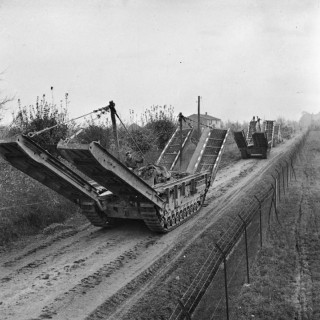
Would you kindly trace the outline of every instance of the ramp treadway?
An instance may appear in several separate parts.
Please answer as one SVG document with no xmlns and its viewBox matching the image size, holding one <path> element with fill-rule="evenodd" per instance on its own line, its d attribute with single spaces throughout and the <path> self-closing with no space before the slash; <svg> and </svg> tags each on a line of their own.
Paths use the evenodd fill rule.
<svg viewBox="0 0 320 320">
<path fill-rule="evenodd" d="M 96 200 L 99 196 L 100 191 L 76 173 L 34 142 L 29 138 L 23 135 L 19 135 L 14 137 L 0 141 L 0 155 L 14 167 L 55 191 L 71 201 L 76 202 L 80 199 L 92 199 Z"/>
<path fill-rule="evenodd" d="M 158 206 L 162 206 L 163 200 L 158 196 L 156 191 L 112 155 L 97 142 L 93 142 L 89 144 L 83 144 L 69 145 L 61 143 L 58 144 L 58 149 L 62 156 L 74 164 L 76 168 L 95 181 L 109 190 L 114 194 L 119 196 L 122 198 L 126 197 L 150 202 Z"/>
</svg>

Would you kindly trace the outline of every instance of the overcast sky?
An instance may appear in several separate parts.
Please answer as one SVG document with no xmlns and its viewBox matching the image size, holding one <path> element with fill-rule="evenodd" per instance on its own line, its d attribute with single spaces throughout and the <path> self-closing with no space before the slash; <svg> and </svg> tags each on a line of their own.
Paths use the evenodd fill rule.
<svg viewBox="0 0 320 320">
<path fill-rule="evenodd" d="M 51 102 L 50 86 L 54 87 L 54 102 L 58 103 L 68 91 L 70 101 L 69 110 L 71 117 L 78 116 L 104 106 L 111 100 L 115 101 L 117 110 L 125 119 L 131 108 L 138 114 L 152 105 L 173 105 L 177 114 L 181 112 L 186 116 L 197 112 L 197 96 L 201 96 L 201 111 L 224 120 L 240 121 L 249 120 L 254 115 L 273 120 L 280 116 L 295 120 L 299 118 L 303 110 L 312 113 L 320 112 L 320 5 L 319 0 L 187 0 L 183 1 L 161 0 L 110 1 L 106 0 L 0 0 L 0 68 L 2 72 L 0 86 L 1 95 L 14 96 L 14 100 L 7 105 L 9 112 L 17 109 L 17 98 L 21 99 L 22 105 L 34 104 L 37 96 L 45 94 Z"/>
</svg>

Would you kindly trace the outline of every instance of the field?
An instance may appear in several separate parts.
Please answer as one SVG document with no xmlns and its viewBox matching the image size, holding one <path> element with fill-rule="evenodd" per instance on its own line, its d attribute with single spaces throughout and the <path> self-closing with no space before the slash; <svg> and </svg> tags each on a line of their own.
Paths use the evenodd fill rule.
<svg viewBox="0 0 320 320">
<path fill-rule="evenodd" d="M 4 319 L 169 319 L 178 302 L 190 285 L 214 246 L 221 236 L 225 224 L 229 223 L 246 203 L 245 199 L 266 183 L 266 176 L 284 153 L 288 152 L 299 137 L 294 137 L 273 149 L 268 160 L 255 159 L 241 160 L 239 155 L 232 151 L 232 144 L 229 151 L 233 158 L 225 158 L 209 193 L 207 206 L 202 209 L 197 216 L 166 235 L 158 235 L 151 232 L 141 222 L 130 222 L 116 228 L 103 230 L 93 227 L 77 214 L 63 224 L 53 224 L 37 235 L 27 236 L 2 247 L 0 271 L 0 312 Z M 251 286 L 242 286 L 245 280 L 245 272 L 240 273 L 236 290 L 240 294 L 232 305 L 234 319 L 293 319 L 292 314 L 299 319 L 307 319 L 306 315 L 317 315 L 319 281 L 317 250 L 319 240 L 317 211 L 319 202 L 317 195 L 319 185 L 317 181 L 320 170 L 318 165 L 320 132 L 312 132 L 300 160 L 296 165 L 297 181 L 291 181 L 289 192 L 280 204 L 281 228 L 275 225 L 264 237 L 264 246 L 250 262 Z M 208 289 L 206 305 L 195 310 L 193 319 L 211 319 L 210 304 L 215 293 Z M 311 231 L 306 235 L 305 230 Z"/>
</svg>

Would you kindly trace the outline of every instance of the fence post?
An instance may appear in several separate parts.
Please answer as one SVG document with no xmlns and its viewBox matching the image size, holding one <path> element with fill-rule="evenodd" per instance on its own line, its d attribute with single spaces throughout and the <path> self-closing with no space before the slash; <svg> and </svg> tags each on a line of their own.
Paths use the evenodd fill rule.
<svg viewBox="0 0 320 320">
<path fill-rule="evenodd" d="M 243 222 L 245 235 L 245 242 L 246 256 L 247 272 L 247 281 L 248 285 L 250 283 L 249 272 L 249 266 L 248 253 L 247 236 L 247 225 L 245 221 L 241 216 L 240 214 L 238 215 L 242 222 Z"/>
<path fill-rule="evenodd" d="M 275 206 L 277 209 L 277 204 L 278 200 L 277 202 L 278 197 L 277 192 L 278 194 L 278 187 L 277 178 L 276 178 L 272 175 L 271 175 L 275 182 L 275 183 L 274 187 L 271 183 L 271 185 L 274 191 L 274 200 Z"/>
<path fill-rule="evenodd" d="M 268 216 L 268 227 L 270 231 L 270 226 L 271 214 L 272 206 L 274 205 L 274 201 L 275 201 L 276 196 L 275 192 L 276 194 L 275 187 L 272 185 L 274 184 L 271 184 L 271 188 L 273 191 L 273 192 L 270 205 Z M 271 176 L 274 178 L 272 175 Z"/>
<path fill-rule="evenodd" d="M 258 202 L 259 204 L 259 212 L 260 228 L 260 247 L 262 247 L 262 206 L 261 202 L 258 198 L 258 197 L 254 195 L 254 196 Z"/>
<path fill-rule="evenodd" d="M 289 163 L 286 159 L 285 161 L 287 165 L 287 189 L 289 186 Z"/>
<path fill-rule="evenodd" d="M 283 180 L 282 178 L 283 182 L 283 192 L 285 196 L 285 174 L 284 169 L 285 171 L 285 167 L 284 165 L 283 167 L 281 163 L 282 174 L 282 176 Z"/>
<path fill-rule="evenodd" d="M 281 200 L 281 184 L 280 179 L 281 181 L 280 176 L 280 170 L 279 172 L 276 168 L 275 171 L 277 172 L 278 176 L 278 178 L 276 180 L 276 184 L 277 192 L 279 193 L 278 195 L 278 199 L 280 203 Z"/>
<path fill-rule="evenodd" d="M 228 295 L 228 289 L 227 274 L 227 270 L 226 255 L 224 251 L 220 248 L 218 244 L 216 244 L 216 246 L 223 256 L 224 266 L 224 270 L 225 286 L 226 304 L 226 308 L 227 320 L 229 320 L 229 312 Z"/>
<path fill-rule="evenodd" d="M 293 161 L 291 158 L 291 165 L 292 171 L 294 175 L 295 181 L 297 181 L 295 171 L 293 165 Z"/>
<path fill-rule="evenodd" d="M 278 216 L 277 203 L 276 196 L 276 192 L 277 192 L 273 185 L 272 184 L 273 191 L 274 189 L 274 194 L 273 196 L 275 199 L 274 203 L 273 201 L 275 213 L 277 221 L 278 221 L 279 225 L 281 225 L 281 223 Z M 270 210 L 271 212 L 272 202 L 271 204 Z M 270 212 L 269 213 L 270 215 Z"/>
<path fill-rule="evenodd" d="M 184 305 L 182 301 L 179 299 L 178 300 L 178 304 L 180 305 L 183 315 L 188 319 L 186 320 L 191 320 L 191 318 L 190 314 L 187 309 Z"/>
</svg>

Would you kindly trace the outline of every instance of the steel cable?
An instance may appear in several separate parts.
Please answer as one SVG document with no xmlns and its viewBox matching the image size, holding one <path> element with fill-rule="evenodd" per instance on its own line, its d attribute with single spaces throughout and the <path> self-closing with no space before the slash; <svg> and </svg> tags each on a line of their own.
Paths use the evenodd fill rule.
<svg viewBox="0 0 320 320">
<path fill-rule="evenodd" d="M 54 128 L 59 126 L 64 125 L 68 123 L 79 119 L 85 117 L 94 113 L 98 113 L 103 114 L 108 111 L 111 105 L 114 105 L 113 101 L 110 101 L 109 105 L 105 107 L 100 108 L 92 111 L 92 112 L 86 114 L 72 119 L 61 123 L 57 123 L 57 124 L 50 127 L 48 127 L 36 132 L 29 132 L 28 135 L 31 138 L 37 135 L 41 134 Z"/>
<path fill-rule="evenodd" d="M 236 267 L 234 272 L 228 282 L 228 287 L 229 287 L 232 280 L 234 276 L 235 275 L 238 268 L 242 262 L 244 258 L 244 255 L 243 255 Z M 259 225 L 252 234 L 251 238 L 249 238 L 249 244 L 253 241 L 250 240 L 253 240 L 253 237 L 256 236 L 257 233 L 259 233 Z M 221 297 L 216 307 L 210 320 L 213 320 L 215 316 L 215 313 L 219 306 L 222 300 L 222 297 Z"/>
</svg>

